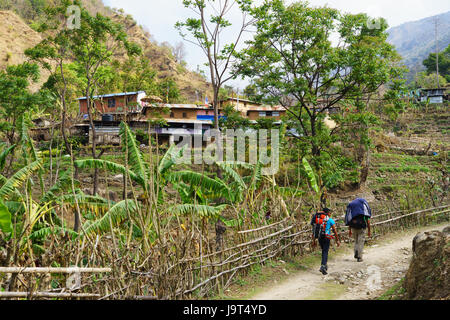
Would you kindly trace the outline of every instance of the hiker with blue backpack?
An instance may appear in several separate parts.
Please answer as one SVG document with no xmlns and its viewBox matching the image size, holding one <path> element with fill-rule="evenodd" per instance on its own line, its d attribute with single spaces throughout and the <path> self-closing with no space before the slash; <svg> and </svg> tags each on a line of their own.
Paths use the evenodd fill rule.
<svg viewBox="0 0 450 320">
<path fill-rule="evenodd" d="M 345 218 L 345 225 L 349 227 L 349 237 L 353 236 L 355 241 L 354 252 L 354 258 L 359 262 L 363 262 L 363 250 L 365 242 L 365 229 L 368 228 L 368 237 L 371 238 L 371 232 L 370 219 L 372 215 L 371 209 L 368 203 L 365 199 L 359 198 L 349 203 L 347 207 Z"/>
<path fill-rule="evenodd" d="M 313 215 L 311 222 L 313 229 L 312 240 L 312 244 L 313 248 L 317 246 L 316 241 L 317 239 L 322 251 L 322 257 L 320 271 L 323 275 L 327 275 L 328 268 L 327 264 L 330 245 L 332 239 L 335 238 L 337 246 L 340 247 L 340 242 L 338 234 L 335 225 L 335 221 L 331 217 L 331 210 L 328 208 L 324 208 L 323 211 L 318 212 Z M 330 234 L 333 229 L 334 237 Z"/>
</svg>

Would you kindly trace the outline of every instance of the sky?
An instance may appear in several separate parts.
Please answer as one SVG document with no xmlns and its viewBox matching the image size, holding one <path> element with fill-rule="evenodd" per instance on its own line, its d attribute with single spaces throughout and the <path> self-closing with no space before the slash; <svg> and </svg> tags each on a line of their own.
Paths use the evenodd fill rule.
<svg viewBox="0 0 450 320">
<path fill-rule="evenodd" d="M 310 0 L 309 3 L 314 6 L 322 6 L 327 5 L 345 12 L 354 13 L 364 12 L 373 17 L 384 17 L 388 22 L 390 27 L 394 27 L 404 23 L 421 19 L 438 14 L 450 11 L 450 0 Z M 122 8 L 126 13 L 131 14 L 138 23 L 146 27 L 158 43 L 167 42 L 173 45 L 183 40 L 174 26 L 179 21 L 184 21 L 186 18 L 194 16 L 192 12 L 184 7 L 181 0 L 102 0 L 106 5 L 113 8 Z M 206 61 L 206 57 L 199 48 L 192 44 L 184 42 L 187 54 L 185 59 L 189 69 L 196 70 L 198 66 L 206 72 L 207 68 L 203 65 Z M 241 90 L 242 91 L 247 83 L 246 81 L 235 80 L 227 84 Z M 230 20 L 236 24 L 240 21 L 241 17 L 238 11 L 232 11 Z M 287 0 L 288 4 L 295 0 Z"/>
</svg>

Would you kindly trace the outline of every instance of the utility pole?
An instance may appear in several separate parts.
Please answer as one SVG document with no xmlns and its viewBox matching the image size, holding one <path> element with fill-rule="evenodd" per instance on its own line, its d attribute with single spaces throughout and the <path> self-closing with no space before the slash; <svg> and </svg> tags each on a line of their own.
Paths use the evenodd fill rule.
<svg viewBox="0 0 450 320">
<path fill-rule="evenodd" d="M 439 56 L 438 39 L 438 19 L 436 16 L 435 21 L 435 33 L 436 51 L 436 76 L 437 86 L 438 90 L 440 88 L 439 79 Z"/>
</svg>

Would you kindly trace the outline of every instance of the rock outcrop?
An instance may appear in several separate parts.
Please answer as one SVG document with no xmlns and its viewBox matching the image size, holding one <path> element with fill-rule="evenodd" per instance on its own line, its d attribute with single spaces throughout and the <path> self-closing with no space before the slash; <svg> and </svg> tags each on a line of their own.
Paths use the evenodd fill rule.
<svg viewBox="0 0 450 320">
<path fill-rule="evenodd" d="M 441 232 L 437 231 L 424 232 L 417 234 L 413 241 L 413 258 L 405 279 L 404 286 L 406 290 L 406 298 L 412 300 L 421 300 L 450 299 L 450 225 Z"/>
</svg>

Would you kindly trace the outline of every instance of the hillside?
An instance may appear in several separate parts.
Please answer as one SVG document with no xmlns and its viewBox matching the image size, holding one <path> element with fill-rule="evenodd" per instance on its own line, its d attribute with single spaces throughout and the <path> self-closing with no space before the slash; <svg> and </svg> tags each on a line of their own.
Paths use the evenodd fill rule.
<svg viewBox="0 0 450 320">
<path fill-rule="evenodd" d="M 10 11 L 0 11 L 0 69 L 4 69 L 8 66 L 22 63 L 26 58 L 24 54 L 25 50 L 39 43 L 42 39 L 40 35 L 32 29 L 19 17 Z M 48 73 L 42 70 L 42 77 L 41 81 L 32 85 L 31 88 L 34 91 L 38 90 L 44 81 L 42 79 L 46 79 L 48 77 Z"/>
<path fill-rule="evenodd" d="M 139 44 L 143 50 L 144 54 L 150 61 L 151 65 L 157 73 L 157 79 L 174 78 L 184 100 L 191 102 L 195 101 L 196 97 L 195 90 L 202 94 L 211 92 L 206 81 L 198 74 L 189 70 L 177 63 L 169 50 L 151 42 L 149 34 L 142 29 L 130 15 L 120 12 L 116 12 L 103 4 L 101 0 L 82 0 L 83 4 L 88 10 L 92 14 L 100 13 L 122 23 L 128 33 L 130 40 Z M 43 6 L 33 5 L 34 1 L 22 0 L 0 0 L 0 40 L 1 53 L 0 60 L 0 69 L 4 69 L 7 65 L 18 64 L 23 62 L 26 58 L 23 53 L 23 51 L 37 44 L 42 40 L 40 34 L 33 30 L 33 25 L 41 19 Z M 46 80 L 49 75 L 43 72 L 43 76 L 39 82 L 33 86 L 33 90 L 37 90 Z M 38 3 L 51 3 L 54 1 L 48 0 Z"/>
<path fill-rule="evenodd" d="M 435 33 L 435 19 L 438 19 L 438 46 L 440 51 L 448 46 L 450 42 L 450 11 L 445 13 L 420 20 L 406 23 L 388 30 L 389 36 L 388 41 L 394 45 L 399 53 L 403 56 L 405 64 L 410 70 L 407 79 L 412 80 L 416 72 L 424 70 L 424 66 L 422 65 L 422 61 L 427 58 L 430 53 L 436 52 Z"/>
</svg>

